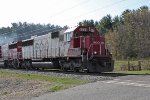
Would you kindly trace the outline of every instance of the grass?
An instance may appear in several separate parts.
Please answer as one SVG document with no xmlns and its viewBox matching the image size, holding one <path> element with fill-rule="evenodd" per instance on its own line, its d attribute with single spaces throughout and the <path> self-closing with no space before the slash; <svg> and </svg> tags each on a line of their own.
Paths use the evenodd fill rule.
<svg viewBox="0 0 150 100">
<path fill-rule="evenodd" d="M 125 64 L 127 64 L 127 61 L 115 61 L 114 68 L 115 71 L 120 71 L 120 67 Z"/>
<path fill-rule="evenodd" d="M 53 92 L 57 91 L 71 87 L 83 84 L 88 83 L 88 81 L 77 79 L 69 78 L 59 77 L 49 76 L 41 75 L 29 74 L 19 73 L 8 71 L 10 72 L 6 71 L 0 71 L 0 78 L 9 78 L 9 77 L 13 78 L 24 79 L 33 80 L 46 81 L 51 83 L 51 85 L 49 87 L 49 91 L 53 91 Z"/>
<path fill-rule="evenodd" d="M 150 75 L 150 70 L 143 70 L 141 71 L 131 71 L 121 72 L 129 75 Z"/>
<path fill-rule="evenodd" d="M 150 75 L 150 70 L 134 71 L 121 71 L 121 66 L 125 66 L 123 65 L 128 66 L 128 61 L 127 60 L 123 60 L 121 61 L 117 60 L 116 62 L 115 60 L 114 68 L 114 72 L 119 73 L 121 73 L 125 75 Z M 129 60 L 130 64 L 138 65 L 138 60 L 133 60 L 135 61 L 130 61 Z M 142 68 L 144 68 L 144 65 L 143 67 L 144 63 L 142 63 Z"/>
<path fill-rule="evenodd" d="M 128 66 L 128 61 L 127 60 L 117 60 L 117 61 L 116 60 L 114 65 L 114 71 L 115 73 L 122 73 L 123 75 L 150 75 L 150 70 L 146 70 L 144 69 L 146 67 L 147 63 L 144 62 L 141 63 L 142 64 L 142 71 L 123 71 L 121 70 L 121 66 L 126 66 L 127 67 Z M 129 60 L 130 64 L 133 64 L 133 65 L 138 65 L 138 60 L 134 60 L 133 62 L 132 60 Z M 142 60 L 147 62 L 146 60 Z M 148 60 L 149 61 L 149 60 Z"/>
<path fill-rule="evenodd" d="M 115 61 L 114 67 L 115 65 L 114 70 L 115 71 L 120 71 L 121 70 L 121 66 L 126 65 L 127 66 L 128 65 L 128 61 L 124 60 L 119 60 Z M 136 61 L 129 61 L 131 65 L 132 64 L 137 65 L 138 63 L 138 61 L 134 60 Z"/>
</svg>

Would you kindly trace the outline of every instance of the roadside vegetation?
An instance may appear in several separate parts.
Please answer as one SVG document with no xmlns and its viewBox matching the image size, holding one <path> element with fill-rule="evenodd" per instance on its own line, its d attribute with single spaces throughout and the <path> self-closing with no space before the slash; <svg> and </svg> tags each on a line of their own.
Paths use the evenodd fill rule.
<svg viewBox="0 0 150 100">
<path fill-rule="evenodd" d="M 116 72 L 125 71 L 131 71 L 128 73 L 132 73 L 132 71 L 134 71 L 133 73 L 149 73 L 150 69 L 150 27 L 150 9 L 146 6 L 139 7 L 141 8 L 131 10 L 129 9 L 124 10 L 121 15 L 118 15 L 114 17 L 110 16 L 112 15 L 107 15 L 102 18 L 101 20 L 97 21 L 89 20 L 85 20 L 79 23 L 80 26 L 88 25 L 89 26 L 95 26 L 100 32 L 100 34 L 105 36 L 106 40 L 107 46 L 112 53 L 114 59 L 118 59 L 115 62 L 115 67 L 114 71 Z"/>
<path fill-rule="evenodd" d="M 51 85 L 49 89 L 51 90 L 51 86 L 52 88 L 52 89 L 58 85 L 59 88 L 60 86 L 60 84 L 62 88 L 59 89 L 63 89 L 71 87 L 69 86 L 74 86 L 84 84 L 88 82 L 88 81 L 77 79 L 68 78 L 58 77 L 50 76 L 52 77 L 48 76 L 41 75 L 27 74 L 22 73 L 10 72 L 0 71 L 0 78 L 11 78 L 9 77 L 13 78 L 24 79 L 33 80 L 46 81 L 51 83 Z M 59 90 L 58 88 L 57 90 Z"/>
<path fill-rule="evenodd" d="M 150 60 L 121 60 L 119 61 L 118 59 L 116 62 L 115 60 L 114 68 L 114 72 L 124 73 L 127 74 L 132 74 L 130 75 L 135 74 L 139 75 L 142 74 L 147 75 L 145 74 L 150 74 Z"/>
<path fill-rule="evenodd" d="M 83 84 L 88 83 L 88 81 L 77 79 L 70 78 L 58 77 L 50 76 L 38 75 L 30 74 L 18 73 L 14 72 L 0 71 L 0 78 L 9 78 L 22 79 L 29 80 L 44 81 L 49 83 L 51 84 L 47 87 L 48 91 L 54 92 L 59 90 L 66 89 L 70 87 L 72 87 Z"/>
<path fill-rule="evenodd" d="M 121 15 L 118 15 L 114 17 L 110 16 L 112 15 L 107 15 L 102 18 L 101 20 L 97 21 L 89 20 L 85 20 L 81 22 L 79 22 L 79 25 L 83 25 L 94 26 L 99 30 L 101 34 L 105 36 L 106 40 L 106 42 L 113 55 L 114 58 L 117 59 L 121 60 L 128 59 L 142 59 L 149 58 L 150 56 L 150 29 L 149 31 L 150 23 L 150 11 L 148 7 L 146 6 L 139 7 L 141 8 L 131 10 L 129 9 L 123 11 Z"/>
</svg>

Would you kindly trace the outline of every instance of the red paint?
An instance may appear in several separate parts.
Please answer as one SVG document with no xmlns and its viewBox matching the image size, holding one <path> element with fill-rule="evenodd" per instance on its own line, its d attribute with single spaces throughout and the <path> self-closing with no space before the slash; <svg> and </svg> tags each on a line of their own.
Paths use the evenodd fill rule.
<svg viewBox="0 0 150 100">
<path fill-rule="evenodd" d="M 73 48 L 79 48 L 80 46 L 80 38 L 78 36 L 77 38 L 73 38 Z"/>
<path fill-rule="evenodd" d="M 94 27 L 84 26 L 80 26 L 76 28 L 73 32 L 73 36 L 71 40 L 68 52 L 68 55 L 71 55 L 73 48 L 81 48 L 81 54 L 82 54 L 85 53 L 83 54 L 93 55 L 100 56 L 104 56 L 106 55 L 106 51 L 107 51 L 105 47 L 105 39 L 102 35 L 101 37 L 100 35 L 96 28 Z"/>
<path fill-rule="evenodd" d="M 21 59 L 22 57 L 22 41 L 18 41 L 17 44 L 17 55 L 18 59 Z"/>
</svg>

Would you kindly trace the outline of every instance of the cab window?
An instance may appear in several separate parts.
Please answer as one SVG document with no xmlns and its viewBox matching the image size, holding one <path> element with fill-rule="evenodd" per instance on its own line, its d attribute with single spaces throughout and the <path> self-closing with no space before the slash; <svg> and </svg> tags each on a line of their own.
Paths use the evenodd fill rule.
<svg viewBox="0 0 150 100">
<path fill-rule="evenodd" d="M 71 41 L 72 36 L 72 32 L 69 32 L 65 34 L 65 40 L 69 42 L 70 41 Z"/>
</svg>

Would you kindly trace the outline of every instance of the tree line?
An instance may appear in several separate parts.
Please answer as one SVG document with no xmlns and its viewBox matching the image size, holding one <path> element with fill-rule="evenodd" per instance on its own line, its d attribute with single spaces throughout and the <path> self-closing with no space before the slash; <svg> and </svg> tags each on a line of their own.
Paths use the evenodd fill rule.
<svg viewBox="0 0 150 100">
<path fill-rule="evenodd" d="M 0 28 L 0 39 L 1 39 L 0 43 L 3 44 L 7 43 L 14 42 L 27 39 L 31 38 L 31 36 L 38 35 L 36 36 L 43 35 L 49 32 L 53 32 L 61 30 L 64 28 L 67 28 L 67 26 L 62 27 L 58 25 L 46 24 L 38 24 L 23 22 L 19 22 L 17 23 L 11 23 L 11 27 L 4 27 Z"/>
<path fill-rule="evenodd" d="M 128 9 L 123 12 L 120 16 L 116 16 L 113 18 L 112 19 L 111 15 L 104 16 L 100 21 L 89 20 L 85 20 L 81 22 L 79 22 L 79 25 L 83 25 L 94 26 L 99 30 L 102 35 L 105 35 L 106 41 L 109 48 L 111 48 L 111 51 L 114 57 L 114 58 L 119 59 L 139 58 L 146 58 L 150 57 L 150 11 L 148 7 L 147 6 L 143 6 L 135 10 L 130 10 Z"/>
<path fill-rule="evenodd" d="M 105 36 L 107 45 L 110 49 L 114 57 L 114 58 L 118 59 L 137 58 L 143 58 L 150 57 L 150 11 L 148 7 L 147 6 L 143 6 L 135 10 L 130 10 L 128 9 L 123 12 L 120 16 L 116 16 L 112 18 L 111 15 L 107 15 L 98 21 L 90 20 L 82 20 L 84 21 L 78 23 L 79 27 L 84 25 L 89 26 L 94 26 L 99 30 L 100 34 Z M 67 26 L 61 27 L 58 25 L 46 24 L 38 24 L 23 22 L 20 22 L 16 23 L 12 23 L 12 27 L 4 27 L 0 28 L 0 39 L 1 44 L 21 40 L 27 39 L 34 35 L 41 35 L 45 34 L 49 32 L 52 32 L 60 30 L 64 28 L 66 29 L 68 28 Z"/>
</svg>

